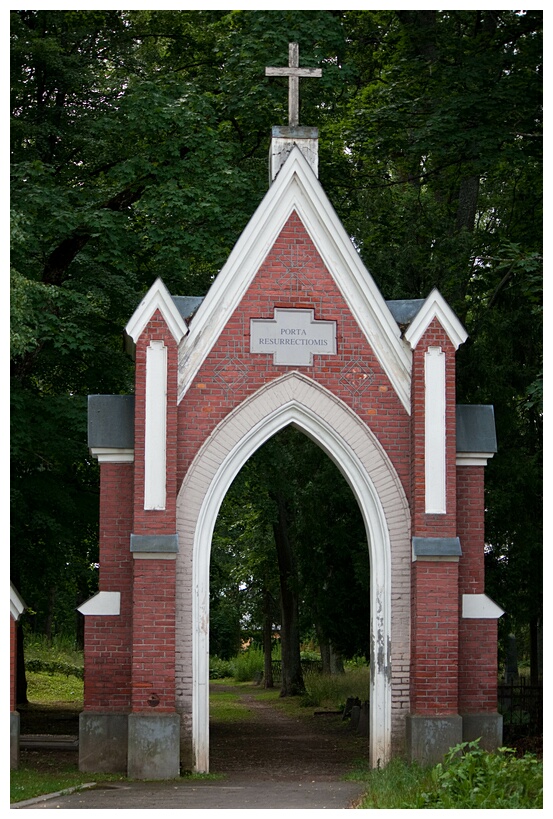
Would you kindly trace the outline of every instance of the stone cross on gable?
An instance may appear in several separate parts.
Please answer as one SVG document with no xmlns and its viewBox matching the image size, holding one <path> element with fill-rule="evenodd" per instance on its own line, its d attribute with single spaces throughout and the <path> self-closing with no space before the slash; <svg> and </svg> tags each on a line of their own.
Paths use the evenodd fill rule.
<svg viewBox="0 0 553 819">
<path fill-rule="evenodd" d="M 289 43 L 289 63 L 288 67 L 266 67 L 265 72 L 266 76 L 287 76 L 289 79 L 289 127 L 297 127 L 299 124 L 299 77 L 322 77 L 322 70 L 317 68 L 299 68 L 299 43 Z"/>
</svg>

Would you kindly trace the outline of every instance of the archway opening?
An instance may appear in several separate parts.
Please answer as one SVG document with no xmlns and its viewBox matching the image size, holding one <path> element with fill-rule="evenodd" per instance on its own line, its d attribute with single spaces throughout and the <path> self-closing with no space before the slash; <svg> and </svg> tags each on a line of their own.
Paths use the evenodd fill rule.
<svg viewBox="0 0 553 819">
<path fill-rule="evenodd" d="M 213 675 L 229 672 L 240 680 L 256 681 L 267 688 L 278 688 L 281 696 L 302 695 L 303 702 L 322 707 L 337 707 L 348 695 L 366 702 L 369 698 L 370 616 L 369 552 L 365 526 L 359 506 L 343 474 L 317 443 L 292 424 L 275 434 L 251 456 L 234 479 L 222 503 L 214 531 L 211 552 L 210 613 L 210 669 Z"/>
<path fill-rule="evenodd" d="M 410 558 L 409 509 L 401 483 L 393 466 L 370 430 L 348 406 L 303 374 L 291 372 L 266 385 L 233 410 L 206 439 L 188 470 L 181 486 L 177 502 L 177 528 L 179 539 L 177 562 L 176 658 L 177 662 L 176 692 L 177 708 L 181 716 L 181 755 L 198 772 L 209 771 L 209 572 L 212 536 L 219 509 L 234 479 L 249 458 L 271 437 L 289 425 L 295 425 L 320 446 L 339 468 L 351 488 L 362 514 L 370 556 L 370 650 L 371 672 L 369 758 L 373 766 L 388 764 L 392 750 L 392 726 L 400 742 L 409 686 L 409 630 L 409 562 Z M 392 565 L 394 569 L 394 581 L 406 593 L 395 599 L 392 622 Z M 398 691 L 392 715 L 393 661 L 397 670 Z"/>
</svg>

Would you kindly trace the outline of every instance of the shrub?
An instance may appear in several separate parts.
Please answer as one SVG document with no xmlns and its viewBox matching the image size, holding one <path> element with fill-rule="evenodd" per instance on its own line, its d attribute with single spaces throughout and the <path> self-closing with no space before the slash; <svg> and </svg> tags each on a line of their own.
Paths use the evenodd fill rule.
<svg viewBox="0 0 553 819">
<path fill-rule="evenodd" d="M 216 656 L 210 656 L 209 663 L 209 675 L 210 679 L 222 679 L 234 676 L 233 675 L 233 666 L 231 661 L 224 660 Z"/>
<path fill-rule="evenodd" d="M 515 758 L 513 749 L 501 748 L 495 753 L 486 752 L 479 747 L 479 740 L 458 745 L 448 752 L 443 763 L 438 764 L 432 771 L 433 788 L 420 794 L 415 804 L 403 806 L 424 809 L 429 808 L 462 809 L 515 809 L 543 807 L 543 764 L 532 755 L 528 754 L 521 758 Z"/>
<path fill-rule="evenodd" d="M 239 682 L 252 681 L 255 679 L 256 675 L 262 673 L 264 668 L 264 655 L 262 650 L 257 648 L 252 645 L 231 661 L 234 679 Z"/>
<path fill-rule="evenodd" d="M 312 674 L 305 677 L 306 694 L 302 699 L 302 704 L 308 707 L 324 706 L 337 709 L 342 709 L 349 697 L 358 697 L 362 702 L 369 699 L 370 676 L 370 667 L 366 666 L 348 670 L 341 674 Z"/>
</svg>

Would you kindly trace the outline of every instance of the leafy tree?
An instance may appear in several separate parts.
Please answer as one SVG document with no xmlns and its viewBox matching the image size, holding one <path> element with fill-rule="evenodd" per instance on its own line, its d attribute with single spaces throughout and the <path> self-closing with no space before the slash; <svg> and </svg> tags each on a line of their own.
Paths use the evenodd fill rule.
<svg viewBox="0 0 553 819">
<path fill-rule="evenodd" d="M 436 284 L 466 325 L 471 338 L 458 355 L 458 401 L 494 403 L 500 450 L 487 469 L 489 591 L 509 613 L 510 623 L 524 628 L 541 618 L 541 467 L 542 429 L 541 198 L 542 13 L 538 11 L 144 11 L 20 11 L 11 11 L 11 60 L 12 522 L 14 581 L 36 612 L 37 628 L 46 628 L 63 601 L 93 587 L 96 552 L 97 471 L 86 450 L 86 394 L 132 392 L 132 368 L 123 351 L 120 331 L 148 286 L 160 275 L 173 293 L 204 295 L 267 188 L 266 154 L 271 125 L 286 122 L 286 81 L 264 77 L 264 66 L 286 63 L 289 40 L 300 42 L 302 64 L 324 67 L 321 81 L 301 83 L 301 122 L 320 127 L 320 180 L 386 298 L 422 297 Z"/>
</svg>

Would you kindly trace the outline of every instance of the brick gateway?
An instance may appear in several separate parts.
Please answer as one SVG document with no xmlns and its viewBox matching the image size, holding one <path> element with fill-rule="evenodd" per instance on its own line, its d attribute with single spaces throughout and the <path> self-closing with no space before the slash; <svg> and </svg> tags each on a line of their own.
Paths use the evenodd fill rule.
<svg viewBox="0 0 553 819">
<path fill-rule="evenodd" d="M 270 161 L 272 184 L 205 299 L 171 295 L 161 280 L 155 282 L 125 327 L 137 368 L 134 396 L 89 396 L 89 447 L 100 463 L 100 591 L 79 609 L 85 616 L 85 701 L 80 724 L 79 765 L 83 771 L 123 771 L 136 778 L 170 778 L 182 770 L 209 770 L 209 559 L 212 534 L 219 507 L 235 475 L 258 447 L 285 426 L 292 423 L 319 444 L 342 470 L 360 507 L 366 526 L 371 588 L 371 676 L 369 757 L 373 766 L 386 764 L 397 753 L 422 762 L 436 761 L 453 743 L 481 736 L 489 749 L 501 745 L 502 727 L 497 708 L 497 619 L 503 612 L 484 594 L 484 467 L 496 449 L 493 407 L 455 405 L 455 352 L 467 337 L 464 328 L 436 289 L 426 299 L 386 302 L 360 259 L 317 179 L 317 130 L 295 126 L 273 128 Z"/>
</svg>

